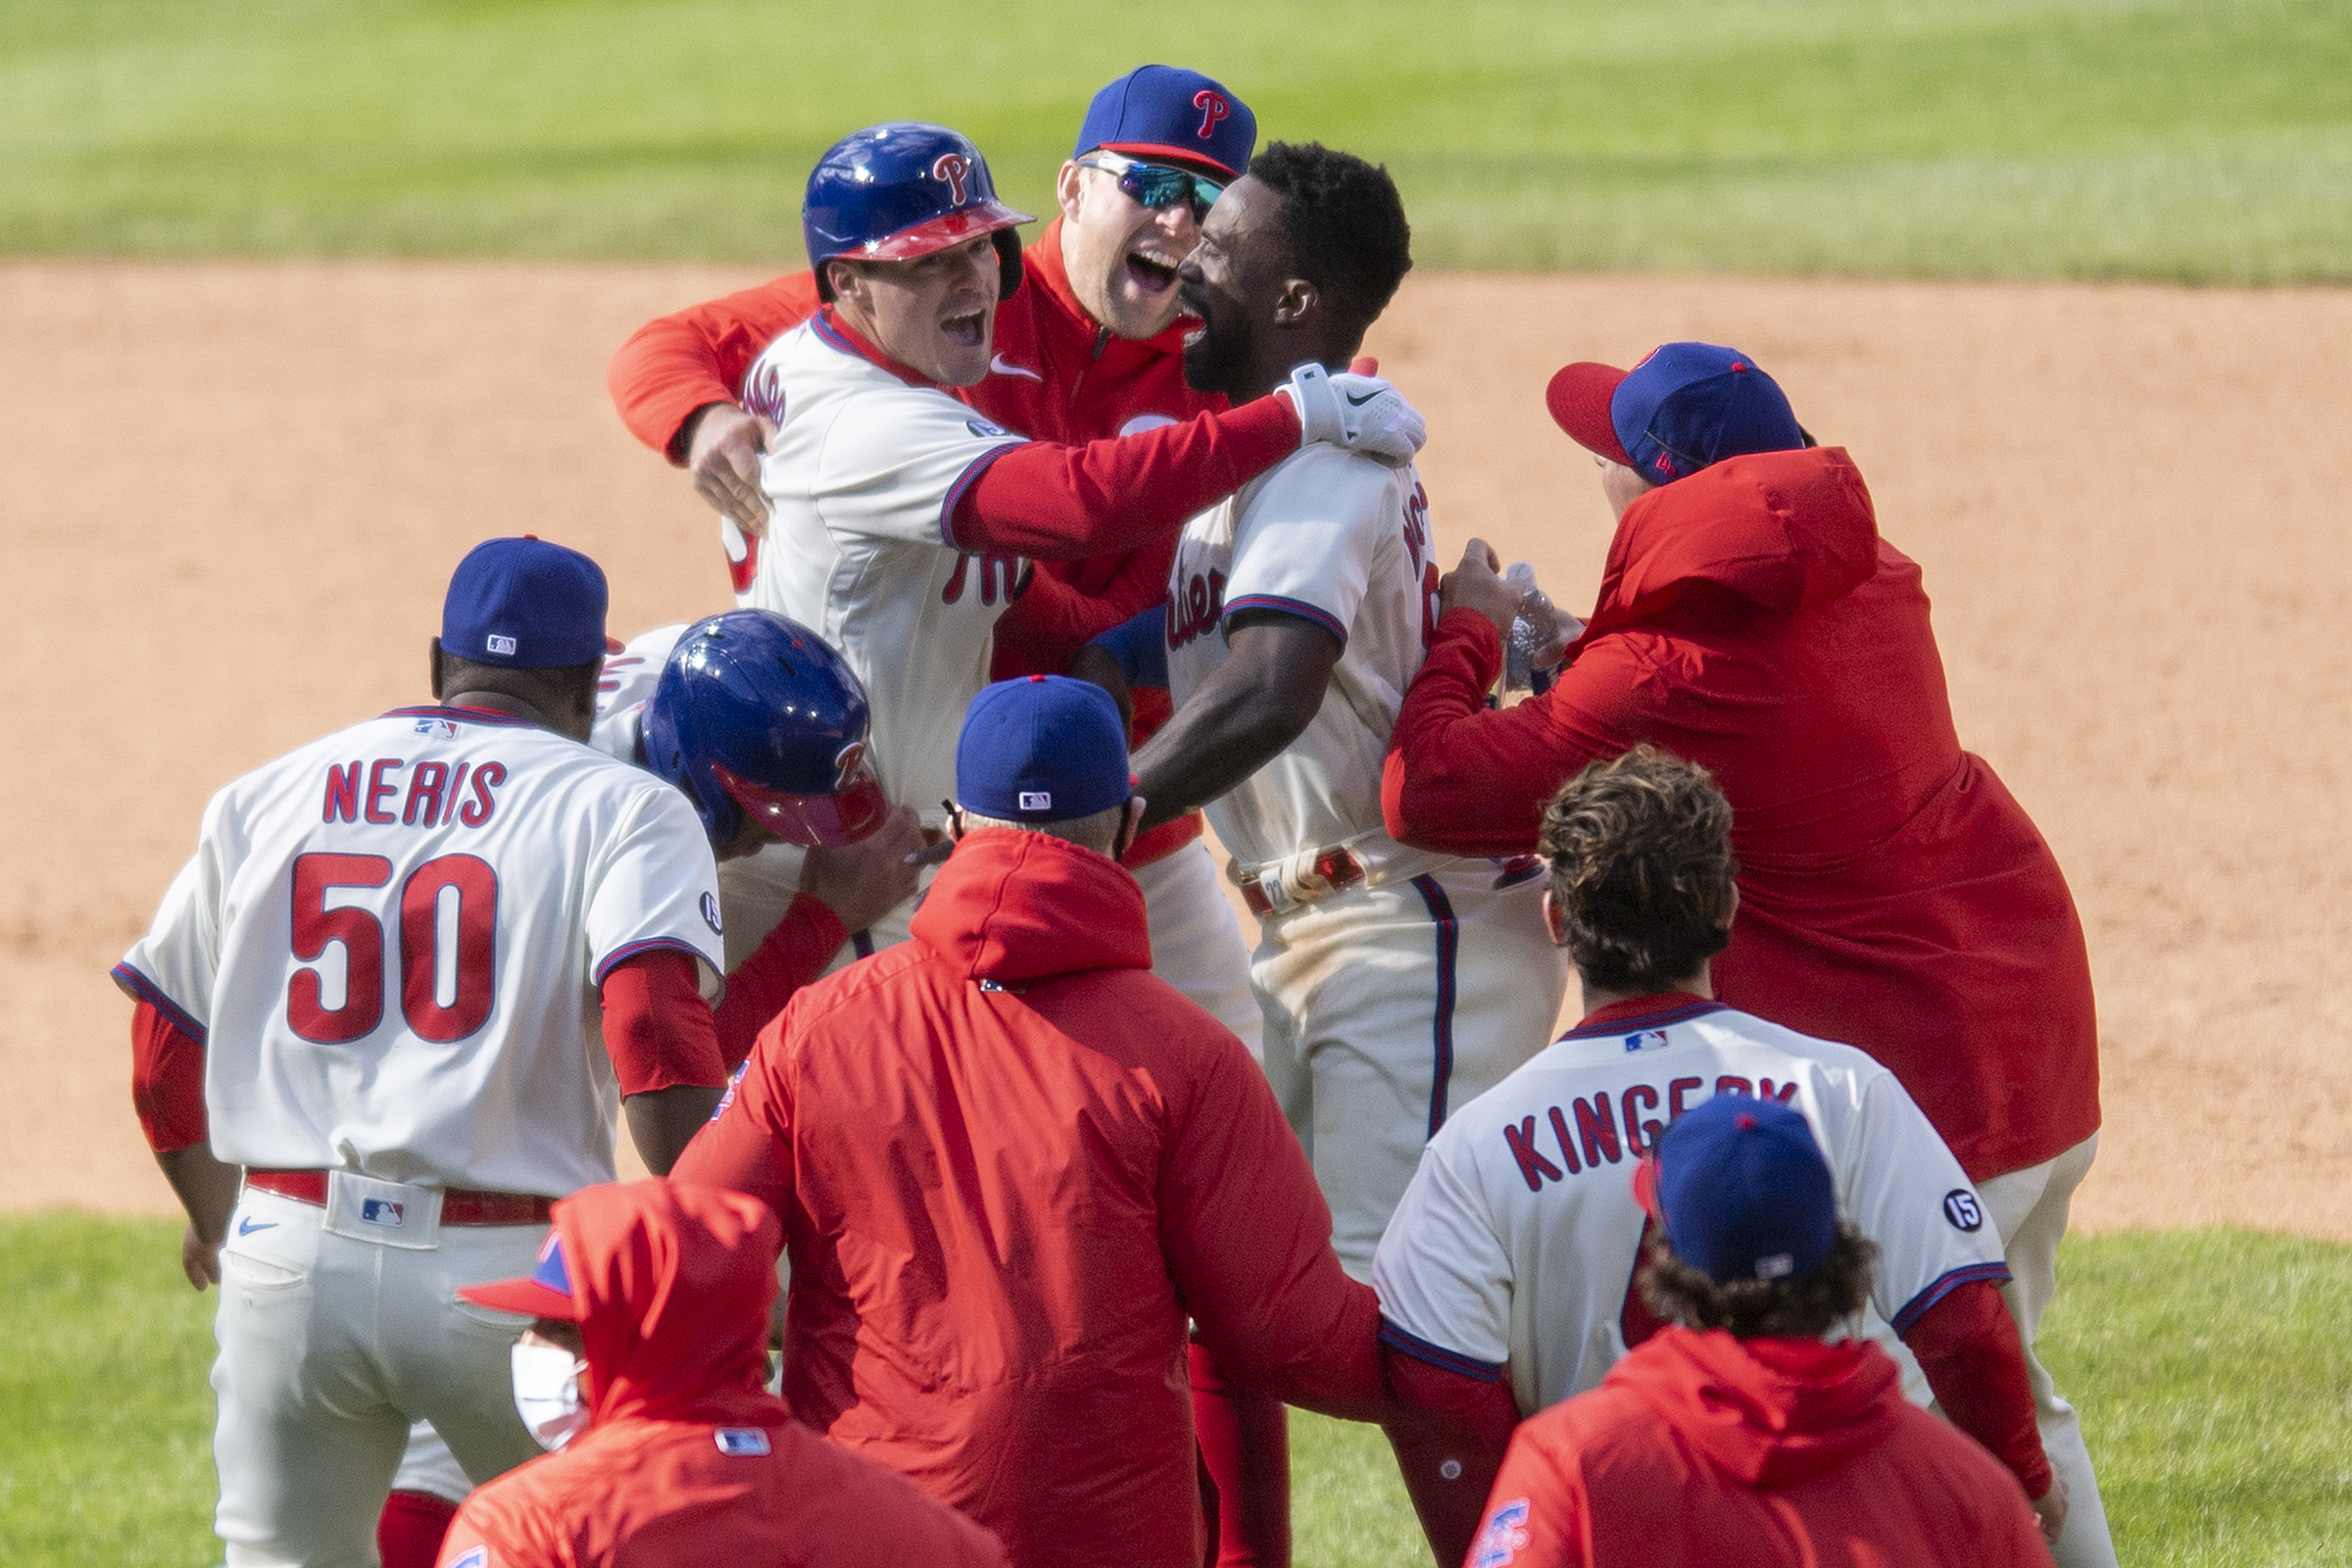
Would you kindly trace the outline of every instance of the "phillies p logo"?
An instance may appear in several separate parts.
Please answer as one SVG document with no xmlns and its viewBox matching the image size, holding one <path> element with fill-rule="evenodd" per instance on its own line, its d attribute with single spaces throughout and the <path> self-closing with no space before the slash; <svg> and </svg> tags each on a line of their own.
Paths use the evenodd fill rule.
<svg viewBox="0 0 2352 1568">
<path fill-rule="evenodd" d="M 1200 140 L 1210 139 L 1218 122 L 1231 116 L 1231 105 L 1224 97 L 1212 89 L 1204 88 L 1196 93 L 1192 101 L 1194 107 L 1201 112 L 1201 120 L 1196 134 Z"/>
<path fill-rule="evenodd" d="M 952 152 L 940 155 L 931 168 L 931 176 L 951 185 L 951 205 L 959 207 L 964 203 L 967 177 L 971 165 L 969 160 L 959 153 Z"/>
</svg>

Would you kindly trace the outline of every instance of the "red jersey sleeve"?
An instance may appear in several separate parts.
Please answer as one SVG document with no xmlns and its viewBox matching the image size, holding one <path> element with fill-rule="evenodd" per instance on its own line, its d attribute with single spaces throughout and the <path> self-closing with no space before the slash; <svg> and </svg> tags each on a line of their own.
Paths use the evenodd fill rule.
<svg viewBox="0 0 2352 1568">
<path fill-rule="evenodd" d="M 131 1023 L 133 1103 L 145 1136 L 153 1152 L 168 1152 L 206 1142 L 210 1134 L 204 1089 L 205 1045 L 179 1028 L 143 1000 L 135 1004 Z"/>
<path fill-rule="evenodd" d="M 745 961 L 727 976 L 726 996 L 713 1015 L 719 1050 L 729 1074 L 747 1060 L 758 1033 L 779 1014 L 795 993 L 821 974 L 850 936 L 836 913 L 820 900 L 804 892 L 796 895 L 784 917 Z"/>
<path fill-rule="evenodd" d="M 711 1008 L 699 993 L 696 960 L 684 953 L 664 948 L 641 953 L 611 968 L 601 986 L 604 1036 L 624 1097 L 683 1085 L 718 1087 L 726 1083 Z"/>
<path fill-rule="evenodd" d="M 1229 1034 L 1206 1052 L 1187 1099 L 1174 1105 L 1156 1198 L 1163 1251 L 1200 1339 L 1231 1382 L 1347 1420 L 1381 1420 L 1395 1413 L 1380 1371 L 1378 1300 L 1369 1287 L 1347 1277 L 1330 1246 L 1331 1217 L 1301 1148 L 1282 1115 L 1262 1072 Z"/>
<path fill-rule="evenodd" d="M 643 443 L 681 465 L 685 455 L 675 449 L 676 437 L 686 418 L 697 409 L 714 402 L 737 403 L 745 373 L 770 342 L 819 309 L 813 275 L 807 271 L 777 277 L 761 285 L 662 317 L 640 328 L 614 354 L 608 368 L 608 391 L 624 424 Z"/>
<path fill-rule="evenodd" d="M 1004 449 L 982 468 L 954 505 L 951 527 L 956 549 L 1059 561 L 1132 549 L 1179 530 L 1187 517 L 1232 493 L 1298 449 L 1301 425 L 1288 399 L 1271 394 L 1225 414 L 1208 414 L 1134 435 L 1073 445 L 1034 442 Z"/>
<path fill-rule="evenodd" d="M 2052 1471 L 2041 1445 L 2018 1329 L 1995 1285 L 1979 1279 L 1958 1285 L 1916 1319 L 1902 1340 L 1919 1363 L 1938 1403 L 1951 1423 L 1981 1444 L 2016 1477 L 2029 1498 L 2040 1499 L 2052 1485 Z"/>
<path fill-rule="evenodd" d="M 1039 564 L 1026 590 L 996 623 L 992 679 L 1003 680 L 1035 673 L 1061 674 L 1082 646 L 1165 598 L 1176 541 L 1172 535 L 1128 553 L 1110 572 L 1090 571 L 1087 575 L 1103 579 L 1099 586 L 1071 581 L 1068 568 L 1058 562 Z"/>
<path fill-rule="evenodd" d="M 789 1008 L 760 1031 L 750 1055 L 711 1119 L 688 1145 L 670 1172 L 670 1180 L 731 1189 L 759 1198 L 785 1220 L 788 1232 L 794 1197 L 791 1150 L 793 1132 L 790 1096 L 783 1077 L 786 1031 L 792 1016 Z"/>
<path fill-rule="evenodd" d="M 1507 857 L 1534 852 L 1544 804 L 1563 782 L 1589 761 L 1629 749 L 1586 722 L 1574 704 L 1580 665 L 1571 665 L 1549 691 L 1507 709 L 1488 710 L 1485 696 L 1502 669 L 1501 640 L 1492 622 L 1475 611 L 1458 608 L 1442 617 L 1425 662 L 1404 697 L 1384 765 L 1381 807 L 1390 836 L 1417 848 L 1465 856 Z M 1584 669 L 1588 685 L 1596 672 Z"/>
<path fill-rule="evenodd" d="M 1509 1445 L 1519 1415 L 1508 1380 L 1490 1381 L 1440 1367 L 1384 1346 L 1384 1367 L 1392 1393 L 1409 1414 L 1390 1424 L 1388 1433 L 1408 1492 L 1427 1539 L 1440 1563 L 1462 1562 L 1478 1529 L 1490 1490 Z"/>
</svg>

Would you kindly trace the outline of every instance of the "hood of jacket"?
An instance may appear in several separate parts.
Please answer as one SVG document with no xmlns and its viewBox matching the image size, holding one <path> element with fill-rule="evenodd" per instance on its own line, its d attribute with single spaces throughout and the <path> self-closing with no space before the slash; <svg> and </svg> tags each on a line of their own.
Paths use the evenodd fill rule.
<svg viewBox="0 0 2352 1568">
<path fill-rule="evenodd" d="M 1878 566 L 1878 537 L 1872 501 L 1857 467 L 1842 449 L 1827 448 L 1751 455 L 1730 459 L 1642 496 L 1626 509 L 1611 543 L 1594 611 L 1585 638 L 1634 625 L 1674 604 L 1694 585 L 1707 584 L 1774 612 L 1789 614 L 1837 600 L 1870 578 Z"/>
<path fill-rule="evenodd" d="M 1151 947 L 1143 895 L 1133 878 L 1107 858 L 1047 834 L 988 827 L 965 835 L 937 874 L 910 925 L 911 935 L 968 978 L 1009 983 L 1108 968 L 1151 968 Z"/>
<path fill-rule="evenodd" d="M 1715 1466 L 1743 1485 L 1773 1491 L 1838 1465 L 1890 1434 L 1898 1418 L 1899 1377 L 1893 1361 L 1867 1340 L 1833 1345 L 1806 1339 L 1738 1340 L 1726 1332 L 1668 1327 L 1650 1338 L 1612 1368 L 1603 1382 L 1635 1392 Z"/>
<path fill-rule="evenodd" d="M 580 1323 L 589 1372 L 586 1396 L 595 1425 L 627 1417 L 772 1425 L 784 1418 L 784 1405 L 764 1391 L 766 1335 L 782 1235 L 780 1223 L 764 1204 L 747 1195 L 653 1179 L 589 1187 L 555 1204 L 554 1215 L 574 1296 L 587 1309 Z"/>
</svg>

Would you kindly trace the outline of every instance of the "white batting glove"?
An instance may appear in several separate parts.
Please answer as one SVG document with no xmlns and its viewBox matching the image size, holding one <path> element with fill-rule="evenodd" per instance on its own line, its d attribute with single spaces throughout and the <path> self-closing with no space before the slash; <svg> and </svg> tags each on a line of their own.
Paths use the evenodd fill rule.
<svg viewBox="0 0 2352 1568">
<path fill-rule="evenodd" d="M 1312 362 L 1296 368 L 1287 385 L 1276 390 L 1292 399 L 1302 426 L 1301 445 L 1322 441 L 1374 459 L 1393 467 L 1410 463 L 1427 439 L 1424 419 L 1392 385 L 1382 378 L 1346 372 L 1334 375 Z"/>
</svg>

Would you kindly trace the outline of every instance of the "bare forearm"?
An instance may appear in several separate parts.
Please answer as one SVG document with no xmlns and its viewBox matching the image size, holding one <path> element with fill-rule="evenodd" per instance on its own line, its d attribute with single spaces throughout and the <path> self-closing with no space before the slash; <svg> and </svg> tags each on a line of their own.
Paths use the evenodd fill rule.
<svg viewBox="0 0 2352 1568">
<path fill-rule="evenodd" d="M 156 1154 L 156 1160 L 200 1237 L 216 1246 L 224 1235 L 239 1195 L 243 1169 L 216 1159 L 207 1144 L 201 1143 Z"/>
<path fill-rule="evenodd" d="M 625 1097 L 623 1103 L 633 1141 L 648 1169 L 658 1175 L 667 1175 L 690 1141 L 710 1118 L 724 1091 L 716 1087 L 684 1084 Z"/>
<path fill-rule="evenodd" d="M 1253 690 L 1255 683 L 1235 682 L 1238 691 L 1221 691 L 1219 679 L 1211 678 L 1135 757 L 1138 790 L 1148 802 L 1142 826 L 1145 830 L 1184 814 L 1227 793 L 1284 751 L 1305 728 Z"/>
</svg>

